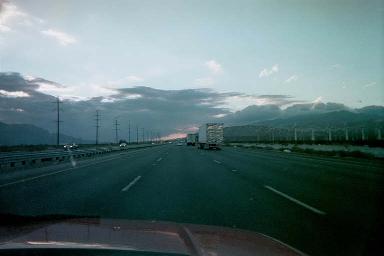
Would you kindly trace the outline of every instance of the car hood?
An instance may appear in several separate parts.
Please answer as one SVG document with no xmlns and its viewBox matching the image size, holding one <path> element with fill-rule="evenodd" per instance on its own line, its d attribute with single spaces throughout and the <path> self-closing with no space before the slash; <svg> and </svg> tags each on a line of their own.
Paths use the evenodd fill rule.
<svg viewBox="0 0 384 256">
<path fill-rule="evenodd" d="M 172 253 L 188 255 L 304 255 L 303 253 L 277 240 L 259 233 L 237 229 L 214 226 L 175 223 L 173 222 L 141 221 L 118 219 L 88 218 L 71 217 L 67 218 L 42 218 L 23 221 L 18 221 L 18 224 L 9 223 L 1 224 L 0 229 L 0 253 L 2 249 L 73 248 L 80 248 L 126 250 L 165 253 Z"/>
</svg>

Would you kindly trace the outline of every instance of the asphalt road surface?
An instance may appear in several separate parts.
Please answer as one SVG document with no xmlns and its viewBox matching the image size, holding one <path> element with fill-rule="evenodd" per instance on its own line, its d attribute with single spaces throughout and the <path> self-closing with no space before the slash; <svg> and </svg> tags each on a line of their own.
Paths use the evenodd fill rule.
<svg viewBox="0 0 384 256">
<path fill-rule="evenodd" d="M 111 218 L 157 220 L 225 226 L 256 231 L 273 237 L 311 255 L 360 255 L 367 251 L 382 235 L 380 230 L 383 213 L 383 163 L 364 160 L 346 160 L 308 156 L 291 153 L 224 147 L 222 151 L 200 150 L 191 146 L 164 145 L 156 147 L 129 151 L 83 161 L 27 170 L 3 172 L 0 176 L 0 213 L 29 215 L 65 214 Z"/>
</svg>

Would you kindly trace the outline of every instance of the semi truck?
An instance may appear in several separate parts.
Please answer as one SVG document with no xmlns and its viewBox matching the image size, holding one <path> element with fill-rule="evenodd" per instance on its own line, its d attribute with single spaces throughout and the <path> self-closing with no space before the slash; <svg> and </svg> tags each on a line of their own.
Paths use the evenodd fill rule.
<svg viewBox="0 0 384 256">
<path fill-rule="evenodd" d="M 207 123 L 200 126 L 198 136 L 198 140 L 199 148 L 204 149 L 209 149 L 213 148 L 220 149 L 221 146 L 223 142 L 223 127 L 224 127 L 223 123 Z"/>
<path fill-rule="evenodd" d="M 190 146 L 190 145 L 195 146 L 198 140 L 198 135 L 196 134 L 187 134 L 187 145 Z"/>
</svg>

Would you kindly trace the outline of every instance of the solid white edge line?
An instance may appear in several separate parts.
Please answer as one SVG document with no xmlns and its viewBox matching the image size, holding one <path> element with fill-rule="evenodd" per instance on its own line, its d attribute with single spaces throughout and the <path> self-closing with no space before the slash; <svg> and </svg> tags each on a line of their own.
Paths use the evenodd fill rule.
<svg viewBox="0 0 384 256">
<path fill-rule="evenodd" d="M 135 185 L 135 184 L 141 177 L 140 175 L 138 176 L 126 186 L 120 191 L 123 192 L 124 192 L 128 190 L 134 185 Z"/>
<path fill-rule="evenodd" d="M 264 186 L 264 187 L 269 190 L 291 201 L 313 212 L 321 215 L 325 215 L 326 213 L 309 205 L 302 202 L 286 194 L 275 189 L 274 188 L 267 185 Z"/>
</svg>

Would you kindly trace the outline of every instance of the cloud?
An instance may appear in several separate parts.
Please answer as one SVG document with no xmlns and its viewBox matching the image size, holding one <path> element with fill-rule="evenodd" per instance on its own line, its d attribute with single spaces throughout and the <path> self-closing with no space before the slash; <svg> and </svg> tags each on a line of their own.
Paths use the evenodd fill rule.
<svg viewBox="0 0 384 256">
<path fill-rule="evenodd" d="M 207 87 L 214 84 L 214 79 L 210 77 L 205 77 L 207 78 L 199 78 L 195 80 L 195 84 L 200 86 L 204 86 Z"/>
<path fill-rule="evenodd" d="M 375 86 L 377 83 L 375 82 L 372 82 L 368 83 L 362 86 L 366 88 Z"/>
<path fill-rule="evenodd" d="M 42 34 L 52 38 L 58 41 L 60 45 L 66 46 L 70 44 L 73 44 L 77 42 L 76 38 L 70 35 L 60 31 L 51 29 L 47 29 L 49 30 L 45 30 L 41 31 Z"/>
<path fill-rule="evenodd" d="M 269 69 L 265 68 L 259 73 L 259 78 L 268 77 L 278 72 L 279 70 L 279 68 L 277 64 L 276 64 Z"/>
<path fill-rule="evenodd" d="M 11 32 L 16 25 L 30 27 L 32 26 L 44 23 L 44 20 L 41 19 L 33 16 L 23 11 L 17 6 L 14 4 L 7 1 L 0 0 L 0 32 Z"/>
<path fill-rule="evenodd" d="M 0 97 L 16 98 L 23 97 L 29 97 L 31 96 L 27 93 L 23 91 L 12 91 L 0 90 Z"/>
<path fill-rule="evenodd" d="M 290 76 L 287 80 L 286 78 L 285 83 L 290 83 L 298 80 L 298 76 L 297 75 L 294 75 Z"/>
<path fill-rule="evenodd" d="M 205 63 L 205 64 L 208 68 L 213 74 L 218 74 L 222 72 L 222 68 L 221 64 L 220 64 L 214 60 L 210 60 Z"/>
<path fill-rule="evenodd" d="M 233 112 L 234 111 L 238 111 L 252 105 L 258 106 L 269 105 L 283 106 L 297 102 L 300 102 L 297 100 L 293 100 L 292 96 L 286 95 L 254 95 L 238 93 L 239 94 L 231 95 L 225 98 L 224 102 L 221 106 L 229 109 Z"/>
<path fill-rule="evenodd" d="M 174 133 L 160 138 L 163 140 L 171 140 L 184 138 L 188 135 L 185 133 Z"/>
<path fill-rule="evenodd" d="M 28 16 L 29 15 L 22 11 L 15 5 L 7 1 L 0 1 L 0 32 L 8 32 L 12 30 L 11 25 L 13 23 L 21 19 L 28 17 Z"/>
<path fill-rule="evenodd" d="M 227 113 L 223 113 L 219 114 L 212 116 L 215 118 L 220 118 L 224 117 L 228 115 Z"/>
<path fill-rule="evenodd" d="M 7 123 L 29 123 L 55 131 L 54 123 L 47 125 L 47 120 L 55 120 L 53 93 L 63 99 L 62 109 L 63 133 L 73 136 L 88 139 L 93 139 L 94 119 L 96 109 L 100 110 L 101 118 L 100 141 L 110 141 L 114 140 L 113 127 L 114 118 L 118 115 L 120 124 L 120 138 L 128 139 L 128 122 L 130 121 L 132 127 L 138 126 L 148 131 L 159 132 L 163 137 L 169 134 L 184 134 L 192 131 L 191 127 L 199 127 L 202 123 L 227 120 L 229 123 L 232 112 L 253 105 L 259 107 L 270 106 L 267 104 L 274 104 L 275 108 L 298 101 L 289 96 L 283 95 L 252 95 L 236 92 L 219 92 L 209 89 L 163 90 L 142 86 L 116 89 L 106 88 L 99 85 L 84 84 L 84 86 L 69 87 L 47 80 L 30 76 L 23 76 L 17 73 L 0 73 L 0 91 L 3 96 L 0 101 L 1 120 Z M 17 108 L 26 110 L 15 115 Z M 87 95 L 87 98 L 75 98 L 77 95 Z M 11 96 L 26 96 L 30 97 L 8 97 Z M 135 136 L 133 130 L 131 138 Z M 17 93 L 9 94 L 16 91 Z"/>
</svg>

